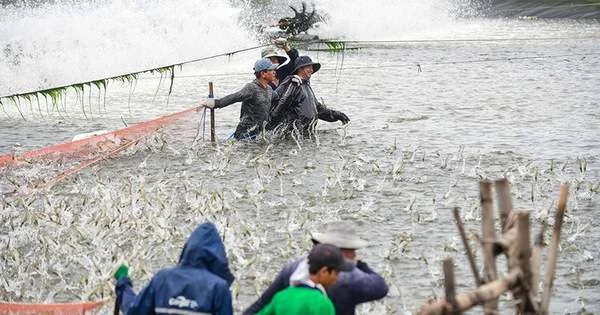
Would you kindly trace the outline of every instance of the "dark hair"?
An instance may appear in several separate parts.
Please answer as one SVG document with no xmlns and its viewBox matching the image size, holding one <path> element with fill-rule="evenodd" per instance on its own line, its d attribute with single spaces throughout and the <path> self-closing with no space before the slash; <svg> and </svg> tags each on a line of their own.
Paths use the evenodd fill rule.
<svg viewBox="0 0 600 315">
<path fill-rule="evenodd" d="M 317 273 L 322 267 L 325 267 L 327 271 L 332 272 L 330 271 L 336 270 L 336 269 L 329 267 L 325 266 L 309 265 L 309 273 L 313 275 Z"/>
<path fill-rule="evenodd" d="M 315 274 L 324 267 L 326 267 L 328 271 L 334 270 L 343 271 L 351 271 L 354 266 L 344 260 L 343 255 L 340 249 L 333 245 L 329 244 L 316 244 L 311 250 L 307 258 L 308 262 L 309 270 L 310 274 Z"/>
</svg>

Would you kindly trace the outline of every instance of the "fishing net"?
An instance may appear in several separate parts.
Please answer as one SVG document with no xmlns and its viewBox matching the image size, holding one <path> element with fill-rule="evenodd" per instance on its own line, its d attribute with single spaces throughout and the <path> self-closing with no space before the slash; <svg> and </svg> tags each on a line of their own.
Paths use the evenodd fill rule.
<svg viewBox="0 0 600 315">
<path fill-rule="evenodd" d="M 20 314 L 47 314 L 60 315 L 83 314 L 93 314 L 103 305 L 104 301 L 96 301 L 94 302 L 59 303 L 53 304 L 40 304 L 18 303 L 14 303 L 0 302 L 0 314 L 9 314 L 13 315 Z"/>
<path fill-rule="evenodd" d="M 137 124 L 129 127 L 98 135 L 78 140 L 54 145 L 35 150 L 30 151 L 17 155 L 11 154 L 0 156 L 0 167 L 42 161 L 82 157 L 90 158 L 116 154 L 138 142 L 148 135 L 162 127 L 174 122 L 179 119 L 192 114 L 201 110 L 201 107 L 196 107 Z"/>
<path fill-rule="evenodd" d="M 130 126 L 129 127 L 82 139 L 49 146 L 15 155 L 15 154 L 0 156 L 0 179 L 0 195 L 5 197 L 23 195 L 49 188 L 71 176 L 109 159 L 135 154 L 138 150 L 148 148 L 161 147 L 165 145 L 165 132 L 168 130 L 177 135 L 173 130 L 182 131 L 181 123 L 173 124 L 177 120 L 186 125 L 185 132 L 190 133 L 198 133 L 198 130 L 190 130 L 190 124 L 184 121 L 194 121 L 194 126 L 197 122 L 194 113 L 201 111 L 203 107 L 195 107 Z M 28 179 L 18 181 L 12 180 L 14 173 L 25 175 L 16 177 Z M 181 139 L 174 139 L 169 138 L 167 142 L 176 142 Z"/>
</svg>

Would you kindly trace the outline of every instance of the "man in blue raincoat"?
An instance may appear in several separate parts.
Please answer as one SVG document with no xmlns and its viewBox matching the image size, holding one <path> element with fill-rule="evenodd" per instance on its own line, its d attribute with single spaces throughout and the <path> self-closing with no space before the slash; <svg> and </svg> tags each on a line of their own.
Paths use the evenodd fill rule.
<svg viewBox="0 0 600 315">
<path fill-rule="evenodd" d="M 132 288 L 132 283 L 128 275 L 128 267 L 122 264 L 114 275 L 117 280 L 116 289 L 117 300 L 121 311 L 126 315 L 139 314 L 209 314 L 228 315 L 233 314 L 232 299 L 229 287 L 235 278 L 229 268 L 224 246 L 216 227 L 211 223 L 203 223 L 196 228 L 187 241 L 181 254 L 178 265 L 174 267 L 162 269 L 154 275 L 150 282 L 137 296 Z"/>
</svg>

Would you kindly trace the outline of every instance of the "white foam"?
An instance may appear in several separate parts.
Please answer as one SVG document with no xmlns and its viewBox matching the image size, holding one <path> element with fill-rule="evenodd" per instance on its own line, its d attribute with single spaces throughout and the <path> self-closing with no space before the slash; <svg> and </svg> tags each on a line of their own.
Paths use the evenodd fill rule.
<svg viewBox="0 0 600 315">
<path fill-rule="evenodd" d="M 0 58 L 0 95 L 4 95 L 80 82 L 167 65 L 244 48 L 254 45 L 245 30 L 237 24 L 239 11 L 221 0 L 140 1 L 111 0 L 98 4 L 82 3 L 78 4 L 61 3 L 33 8 L 4 8 L 0 14 L 0 54 L 8 58 Z"/>
</svg>

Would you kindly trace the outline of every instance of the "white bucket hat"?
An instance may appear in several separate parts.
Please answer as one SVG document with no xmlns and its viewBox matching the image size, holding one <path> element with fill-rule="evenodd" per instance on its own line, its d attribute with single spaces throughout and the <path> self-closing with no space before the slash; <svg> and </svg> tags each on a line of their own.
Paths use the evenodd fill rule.
<svg viewBox="0 0 600 315">
<path fill-rule="evenodd" d="M 354 227 L 351 223 L 345 221 L 329 222 L 323 232 L 315 232 L 311 233 L 313 240 L 322 243 L 331 244 L 343 249 L 358 249 L 367 246 L 367 242 L 358 236 Z"/>
</svg>

